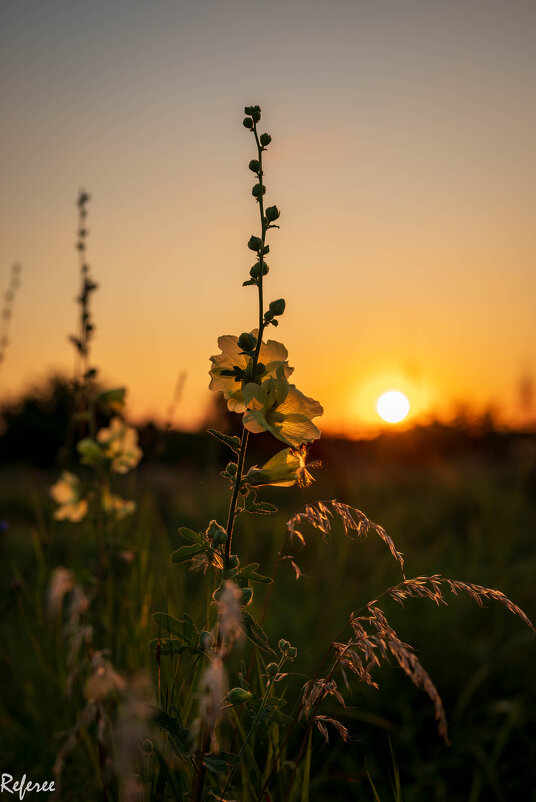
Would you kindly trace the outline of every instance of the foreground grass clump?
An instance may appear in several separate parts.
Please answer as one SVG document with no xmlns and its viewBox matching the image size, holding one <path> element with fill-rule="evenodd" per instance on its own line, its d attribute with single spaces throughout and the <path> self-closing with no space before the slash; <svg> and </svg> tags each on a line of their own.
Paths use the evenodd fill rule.
<svg viewBox="0 0 536 802">
<path fill-rule="evenodd" d="M 25 632 L 24 648 L 11 644 L 19 660 L 32 650 L 39 664 L 49 667 L 43 683 L 62 720 L 54 726 L 59 735 L 40 767 L 45 774 L 52 766 L 63 795 L 90 788 L 106 799 L 308 800 L 331 797 L 370 799 L 386 794 L 384 778 L 391 763 L 396 798 L 400 783 L 408 782 L 408 798 L 432 791 L 441 799 L 443 746 L 432 755 L 436 782 L 418 776 L 419 754 L 428 748 L 430 711 L 408 692 L 394 691 L 387 665 L 397 665 L 429 698 L 443 742 L 449 739 L 444 702 L 413 648 L 397 633 L 403 622 L 395 605 L 424 599 L 445 607 L 452 593 L 482 604 L 495 601 L 533 628 L 523 611 L 501 592 L 473 583 L 472 578 L 446 579 L 421 557 L 417 577 L 404 576 L 404 558 L 385 529 L 365 515 L 366 488 L 345 503 L 332 499 L 339 492 L 329 475 L 320 479 L 322 501 L 299 501 L 299 493 L 310 494 L 316 464 L 308 462 L 307 447 L 321 436 L 316 421 L 323 412 L 321 405 L 295 388 L 286 346 L 267 337 L 285 313 L 284 299 L 265 302 L 269 232 L 278 226 L 279 208 L 265 205 L 264 157 L 272 137 L 258 132 L 261 109 L 247 106 L 244 124 L 254 137 L 256 152 L 248 167 L 255 177 L 252 192 L 259 209 L 259 231 L 247 242 L 256 259 L 244 284 L 257 290 L 256 328 L 218 338 L 220 353 L 210 358 L 211 389 L 225 397 L 229 410 L 242 420 L 237 435 L 210 430 L 211 437 L 230 455 L 219 480 L 206 480 L 202 498 L 195 478 L 186 489 L 178 481 L 168 513 L 185 516 L 172 543 L 171 565 L 162 561 L 169 540 L 154 503 L 158 493 L 144 494 L 138 506 L 119 495 L 113 483 L 136 467 L 141 456 L 135 431 L 122 419 L 124 391 L 97 392 L 89 359 L 88 298 L 81 293 L 81 333 L 74 344 L 84 359 L 75 397 L 81 468 L 65 473 L 53 486 L 56 507 L 53 530 L 44 524 L 34 529 L 32 580 L 18 572 L 15 601 Z M 392 528 L 417 529 L 422 508 L 422 479 L 410 504 L 405 489 L 385 495 L 385 482 L 369 484 L 368 499 L 376 517 Z M 430 639 L 449 662 L 464 651 L 463 638 L 449 606 L 440 625 L 427 614 L 417 638 Z M 405 723 L 393 757 L 377 758 L 385 748 L 369 731 L 396 733 L 395 715 Z M 247 463 L 259 434 L 280 448 L 260 465 Z M 29 721 L 38 719 L 31 692 L 41 681 L 36 671 L 19 689 Z M 471 761 L 470 797 L 476 799 L 487 779 L 484 767 Z M 460 721 L 479 685 L 475 679 L 465 688 L 457 706 Z M 137 487 L 157 488 L 157 472 L 142 468 Z M 356 545 L 371 534 L 368 565 L 355 556 Z M 47 726 L 43 718 L 34 729 L 34 749 Z M 5 719 L 16 730 L 16 709 L 10 706 Z M 108 411 L 108 420 L 97 426 L 96 410 Z M 385 565 L 384 555 L 393 558 L 397 576 Z M 444 555 L 427 552 L 443 569 Z M 299 507 L 287 509 L 286 492 Z M 353 487 L 351 464 L 344 484 Z M 66 538 L 61 527 L 72 527 L 72 538 Z M 47 620 L 52 639 L 42 635 Z M 48 609 L 41 603 L 48 585 Z M 447 519 L 439 515 L 435 532 Z"/>
</svg>

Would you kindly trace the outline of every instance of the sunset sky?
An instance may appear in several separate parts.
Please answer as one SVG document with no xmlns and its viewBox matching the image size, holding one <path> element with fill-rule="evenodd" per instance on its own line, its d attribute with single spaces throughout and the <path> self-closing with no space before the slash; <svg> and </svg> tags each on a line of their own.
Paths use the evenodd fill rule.
<svg viewBox="0 0 536 802">
<path fill-rule="evenodd" d="M 265 157 L 266 201 L 281 208 L 281 231 L 271 232 L 267 299 L 286 298 L 287 312 L 269 336 L 286 343 L 297 387 L 325 405 L 324 428 L 358 435 L 376 422 L 375 399 L 386 390 L 402 390 L 411 401 L 413 421 L 448 412 L 461 402 L 479 410 L 492 405 L 507 422 L 519 414 L 519 380 L 536 374 L 536 106 L 536 4 L 527 0 L 262 0 L 120 0 L 100 2 L 18 0 L 1 4 L 0 60 L 2 168 L 0 187 L 0 292 L 6 290 L 13 261 L 23 264 L 22 285 L 15 304 L 9 348 L 0 376 L 0 403 L 55 370 L 72 371 L 73 350 L 66 336 L 75 332 L 77 311 L 76 196 L 82 186 L 90 192 L 88 258 L 101 289 L 93 296 L 96 325 L 93 358 L 108 386 L 128 385 L 131 415 L 164 417 L 180 371 L 188 374 L 175 423 L 192 426 L 207 413 L 209 356 L 218 352 L 217 335 L 248 331 L 256 325 L 256 289 L 241 287 L 254 260 L 245 243 L 258 229 L 258 212 L 250 192 L 254 177 L 246 165 L 255 155 L 253 138 L 242 125 L 244 104 L 261 104 L 262 126 L 274 139 Z"/>
</svg>

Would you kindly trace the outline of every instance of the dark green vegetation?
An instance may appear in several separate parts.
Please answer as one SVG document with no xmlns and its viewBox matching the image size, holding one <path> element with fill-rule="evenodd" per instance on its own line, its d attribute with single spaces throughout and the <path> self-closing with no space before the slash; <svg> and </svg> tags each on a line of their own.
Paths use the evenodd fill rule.
<svg viewBox="0 0 536 802">
<path fill-rule="evenodd" d="M 430 700 L 395 667 L 375 671 L 379 692 L 352 681 L 345 709 L 325 700 L 319 713 L 334 716 L 349 728 L 353 740 L 345 745 L 333 731 L 327 748 L 315 731 L 310 799 L 374 800 L 368 772 L 382 802 L 393 799 L 395 779 L 389 745 L 391 741 L 405 802 L 536 800 L 536 655 L 532 633 L 501 605 L 491 601 L 481 610 L 471 599 L 446 595 L 450 606 L 438 608 L 430 600 L 408 600 L 402 610 L 392 600 L 380 603 L 401 638 L 413 645 L 444 700 L 452 744 L 447 748 L 438 736 Z M 310 501 L 336 498 L 358 508 L 386 529 L 406 558 L 406 577 L 436 574 L 499 589 L 535 619 L 536 441 L 533 436 L 482 432 L 475 437 L 462 430 L 436 426 L 360 443 L 322 439 L 311 450 L 311 458 L 325 462 L 315 484 L 305 490 L 267 488 L 262 497 L 277 504 L 280 513 L 267 517 L 242 516 L 235 535 L 243 563 L 260 562 L 265 573 L 272 569 L 284 539 L 286 520 Z M 55 758 L 86 702 L 75 680 L 70 698 L 65 693 L 68 657 L 60 624 L 46 621 L 45 601 L 52 568 L 67 565 L 82 584 L 98 573 L 98 557 L 82 526 L 54 520 L 48 489 L 58 476 L 51 442 L 48 461 L 31 456 L 40 452 L 39 415 L 34 415 L 25 462 L 3 462 L 0 471 L 2 626 L 0 665 L 2 752 L 4 771 L 37 779 L 52 778 Z M 227 484 L 217 476 L 226 456 L 216 442 L 203 435 L 164 434 L 149 426 L 139 437 L 146 456 L 136 474 L 125 478 L 127 495 L 137 498 L 141 514 L 122 522 L 121 537 L 133 560 L 116 559 L 98 593 L 109 594 L 95 642 L 110 650 L 110 662 L 127 679 L 145 670 L 155 679 L 156 662 L 146 643 L 158 634 L 151 613 L 167 609 L 178 616 L 186 611 L 202 622 L 206 597 L 197 574 L 170 564 L 169 551 L 182 545 L 177 527 L 203 528 L 210 518 L 224 519 L 229 500 Z M 306 548 L 294 547 L 294 558 L 304 574 L 297 582 L 290 561 L 280 562 L 265 625 L 270 639 L 283 635 L 299 649 L 291 683 L 297 697 L 305 675 L 315 674 L 319 656 L 339 631 L 349 614 L 401 579 L 399 567 L 374 532 L 361 544 L 348 540 L 337 523 L 328 543 L 305 525 Z M 61 800 L 101 799 L 94 724 L 89 726 L 66 759 Z M 251 612 L 260 619 L 268 586 L 257 586 Z M 264 436 L 260 435 L 250 460 L 262 465 Z M 298 746 L 305 728 L 300 725 L 293 734 Z M 265 748 L 259 737 L 254 748 Z"/>
</svg>

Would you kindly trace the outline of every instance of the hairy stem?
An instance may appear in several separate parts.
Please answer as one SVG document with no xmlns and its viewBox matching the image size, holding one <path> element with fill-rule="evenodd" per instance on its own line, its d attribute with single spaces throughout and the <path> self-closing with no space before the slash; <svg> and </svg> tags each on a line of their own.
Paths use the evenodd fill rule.
<svg viewBox="0 0 536 802">
<path fill-rule="evenodd" d="M 239 453 L 237 471 L 230 504 L 226 529 L 227 533 L 227 539 L 225 547 L 225 564 L 227 567 L 231 554 L 231 546 L 234 524 L 237 513 L 237 502 L 242 479 L 244 464 L 247 448 L 249 430 L 243 428 Z M 259 320 L 257 342 L 253 358 L 253 374 L 258 363 L 264 328 L 263 273 L 262 266 L 267 228 L 268 227 L 264 212 L 263 194 L 262 190 L 258 200 L 261 226 L 261 246 L 260 261 L 261 267 L 258 279 L 258 300 Z M 262 154 L 263 150 L 259 140 L 256 123 L 254 123 L 253 131 L 255 138 L 260 168 L 258 175 L 258 182 L 263 186 Z"/>
</svg>

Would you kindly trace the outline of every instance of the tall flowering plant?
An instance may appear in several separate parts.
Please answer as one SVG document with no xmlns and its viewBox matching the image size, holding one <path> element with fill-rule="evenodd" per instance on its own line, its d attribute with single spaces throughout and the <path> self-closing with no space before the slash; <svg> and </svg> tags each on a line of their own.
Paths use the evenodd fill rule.
<svg viewBox="0 0 536 802">
<path fill-rule="evenodd" d="M 241 416 L 241 436 L 208 430 L 232 452 L 222 475 L 229 484 L 230 498 L 226 520 L 212 520 L 203 532 L 182 527 L 178 530 L 186 543 L 172 553 L 171 561 L 213 576 L 213 588 L 202 629 L 187 612 L 179 618 L 163 611 L 153 615 L 159 634 L 150 644 L 155 656 L 159 703 L 152 715 L 161 732 L 146 743 L 147 767 L 152 763 L 156 776 L 146 769 L 145 779 L 158 793 L 150 798 L 161 799 L 166 788 L 176 799 L 206 800 L 308 800 L 314 727 L 327 742 L 331 730 L 347 741 L 350 735 L 344 725 L 321 707 L 325 704 L 345 706 L 345 687 L 351 674 L 360 682 L 378 687 L 372 673 L 381 662 L 393 659 L 433 702 L 441 736 L 447 741 L 447 722 L 440 695 L 410 646 L 400 639 L 379 605 L 379 599 L 429 598 L 438 605 L 446 602 L 443 590 L 466 593 L 481 605 L 484 599 L 496 599 L 533 628 L 526 615 L 499 591 L 436 576 L 406 579 L 403 572 L 404 559 L 385 530 L 356 509 L 336 501 L 312 503 L 288 520 L 286 537 L 304 543 L 304 524 L 329 537 L 333 518 L 340 518 L 346 535 L 359 541 L 372 531 L 380 537 L 401 567 L 402 581 L 362 607 L 352 611 L 319 663 L 316 673 L 307 679 L 286 713 L 287 679 L 298 648 L 282 637 L 275 647 L 249 609 L 257 583 L 271 584 L 273 580 L 259 572 L 259 563 L 242 565 L 237 546 L 236 524 L 243 513 L 269 515 L 277 509 L 257 496 L 263 486 L 307 486 L 313 481 L 307 460 L 307 446 L 321 436 L 316 422 L 323 412 L 322 406 L 295 386 L 286 346 L 268 335 L 279 324 L 287 306 L 282 298 L 265 302 L 265 280 L 268 273 L 269 233 L 278 227 L 280 212 L 276 205 L 266 205 L 263 158 L 272 140 L 268 133 L 259 133 L 260 106 L 247 106 L 243 125 L 253 135 L 256 153 L 248 165 L 255 178 L 251 192 L 259 212 L 259 230 L 246 244 L 255 257 L 244 286 L 256 288 L 258 311 L 256 327 L 218 338 L 219 353 L 210 357 L 210 390 L 223 395 L 231 412 Z M 282 445 L 263 466 L 246 466 L 249 437 L 267 431 Z M 237 671 L 232 657 L 245 639 L 254 651 Z"/>
</svg>

